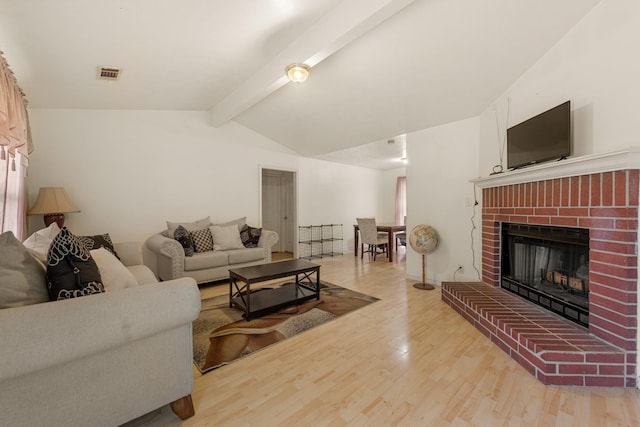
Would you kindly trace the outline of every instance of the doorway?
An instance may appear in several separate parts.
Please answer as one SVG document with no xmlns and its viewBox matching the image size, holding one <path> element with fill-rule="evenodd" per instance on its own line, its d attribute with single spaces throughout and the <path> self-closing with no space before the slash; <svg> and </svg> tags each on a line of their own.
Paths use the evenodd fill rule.
<svg viewBox="0 0 640 427">
<path fill-rule="evenodd" d="M 295 245 L 297 217 L 296 216 L 296 201 L 295 197 L 296 179 L 296 173 L 292 171 L 262 168 L 261 173 L 261 203 L 262 225 L 264 229 L 272 230 L 277 232 L 279 236 L 278 242 L 273 247 L 271 251 L 291 254 L 295 259 L 297 245 Z"/>
</svg>

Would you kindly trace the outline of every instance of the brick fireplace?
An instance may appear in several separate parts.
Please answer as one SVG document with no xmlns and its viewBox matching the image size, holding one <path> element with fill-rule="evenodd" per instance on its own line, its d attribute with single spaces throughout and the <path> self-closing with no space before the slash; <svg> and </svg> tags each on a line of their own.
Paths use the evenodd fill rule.
<svg viewBox="0 0 640 427">
<path fill-rule="evenodd" d="M 637 382 L 638 312 L 637 296 L 638 262 L 637 256 L 640 171 L 640 151 L 631 149 L 614 153 L 577 158 L 489 177 L 474 181 L 482 190 L 482 282 L 490 287 L 461 288 L 457 285 L 443 286 L 443 299 L 481 330 L 546 384 L 599 385 L 635 387 Z M 572 227 L 589 229 L 589 324 L 587 329 L 550 314 L 544 314 L 542 309 L 514 295 L 502 296 L 507 290 L 499 289 L 501 277 L 501 223 Z M 527 335 L 528 326 L 514 327 L 490 312 L 493 307 L 513 319 L 514 313 L 504 305 L 523 305 L 536 321 L 535 334 L 538 342 L 546 345 L 532 345 Z M 543 336 L 541 330 L 549 331 L 559 328 L 564 332 Z M 570 342 L 569 336 L 582 343 L 592 340 L 587 346 Z M 556 351 L 550 357 L 550 349 L 566 348 L 566 352 Z M 555 339 L 562 341 L 562 346 L 551 341 Z M 532 312 L 528 305 L 536 308 Z"/>
</svg>

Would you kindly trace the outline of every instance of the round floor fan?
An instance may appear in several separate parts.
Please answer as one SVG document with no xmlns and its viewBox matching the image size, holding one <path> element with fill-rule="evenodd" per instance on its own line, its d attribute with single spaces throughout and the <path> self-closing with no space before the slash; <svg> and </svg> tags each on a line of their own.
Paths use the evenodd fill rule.
<svg viewBox="0 0 640 427">
<path fill-rule="evenodd" d="M 413 250 L 422 255 L 422 282 L 413 284 L 414 288 L 425 290 L 431 290 L 435 289 L 435 286 L 426 282 L 426 254 L 433 252 L 437 248 L 439 240 L 439 236 L 436 230 L 432 227 L 428 225 L 416 225 L 411 231 L 409 238 L 410 245 Z"/>
</svg>

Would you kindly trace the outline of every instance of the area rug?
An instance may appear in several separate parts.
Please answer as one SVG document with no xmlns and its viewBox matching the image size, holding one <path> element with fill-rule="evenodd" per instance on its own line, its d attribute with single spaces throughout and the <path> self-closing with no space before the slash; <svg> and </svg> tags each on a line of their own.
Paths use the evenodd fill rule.
<svg viewBox="0 0 640 427">
<path fill-rule="evenodd" d="M 236 307 L 230 308 L 228 294 L 203 300 L 200 315 L 193 325 L 193 345 L 194 363 L 202 374 L 230 363 L 266 347 L 286 339 L 377 301 L 376 298 L 326 282 L 321 281 L 320 300 L 312 300 L 277 311 L 249 321 L 244 321 L 242 310 Z M 271 289 L 292 282 L 285 282 L 262 289 Z"/>
</svg>

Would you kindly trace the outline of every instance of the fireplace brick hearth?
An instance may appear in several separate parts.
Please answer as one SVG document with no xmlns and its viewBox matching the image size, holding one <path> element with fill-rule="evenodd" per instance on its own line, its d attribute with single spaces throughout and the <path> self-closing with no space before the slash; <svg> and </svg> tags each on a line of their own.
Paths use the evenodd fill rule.
<svg viewBox="0 0 640 427">
<path fill-rule="evenodd" d="M 636 384 L 633 376 L 635 361 L 632 354 L 606 343 L 590 334 L 587 329 L 577 325 L 502 289 L 478 283 L 443 282 L 442 287 L 442 299 L 470 323 L 544 384 L 553 385 L 619 387 L 632 387 Z"/>
<path fill-rule="evenodd" d="M 443 282 L 443 299 L 542 381 L 547 384 L 600 385 L 635 387 L 637 382 L 638 316 L 637 296 L 638 266 L 637 248 L 638 240 L 638 214 L 640 187 L 640 169 L 637 165 L 639 151 L 634 149 L 621 154 L 598 156 L 596 166 L 588 162 L 568 161 L 569 166 L 542 166 L 539 171 L 507 174 L 503 177 L 474 180 L 482 189 L 482 284 L 467 284 L 461 288 Z M 500 288 L 501 226 L 502 222 L 584 228 L 589 229 L 589 329 L 573 324 L 567 326 L 581 340 L 595 340 L 600 346 L 595 354 L 574 344 L 564 352 L 555 352 L 552 358 L 566 358 L 565 362 L 579 362 L 557 365 L 544 358 L 550 355 L 546 346 L 557 348 L 567 344 L 566 336 L 541 331 L 536 322 L 520 322 L 516 329 L 508 325 L 514 314 L 504 307 L 505 298 L 520 300 L 517 304 L 529 305 L 538 313 L 542 309 Z M 535 317 L 559 326 L 571 323 L 548 311 Z M 526 333 L 531 326 L 537 331 L 534 337 L 538 345 L 531 345 L 532 340 Z M 620 158 L 624 160 L 622 168 L 609 162 Z"/>
</svg>

